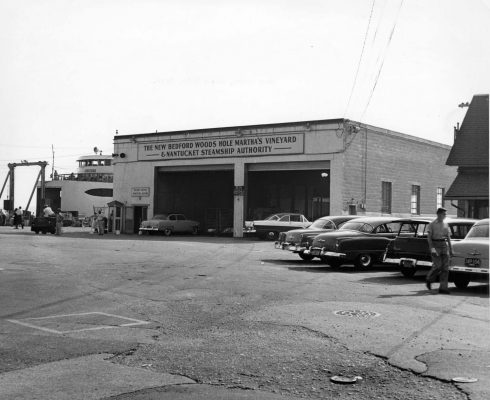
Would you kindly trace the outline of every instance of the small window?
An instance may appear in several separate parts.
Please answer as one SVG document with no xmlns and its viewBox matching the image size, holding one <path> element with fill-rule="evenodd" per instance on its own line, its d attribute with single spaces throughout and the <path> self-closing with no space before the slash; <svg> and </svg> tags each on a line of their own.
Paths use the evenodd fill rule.
<svg viewBox="0 0 490 400">
<path fill-rule="evenodd" d="M 330 220 L 328 221 L 324 224 L 323 229 L 335 229 L 335 224 L 331 221 Z"/>
<path fill-rule="evenodd" d="M 420 213 L 420 186 L 416 185 L 412 185 L 411 200 L 411 214 L 415 215 L 419 215 Z"/>
<path fill-rule="evenodd" d="M 176 215 L 170 215 L 168 219 L 173 221 L 177 220 Z"/>
<path fill-rule="evenodd" d="M 177 215 L 177 220 L 186 220 L 185 216 L 181 214 Z"/>
<path fill-rule="evenodd" d="M 278 220 L 281 222 L 289 222 L 290 220 L 290 216 L 288 215 L 286 215 L 282 217 Z"/>
<path fill-rule="evenodd" d="M 465 238 L 472 226 L 473 225 L 468 225 L 461 224 L 457 225 L 450 225 L 451 233 L 451 237 L 454 239 L 461 239 Z"/>
<path fill-rule="evenodd" d="M 444 207 L 445 202 L 444 199 L 445 189 L 440 187 L 437 188 L 436 199 L 436 208 L 439 208 Z"/>
<path fill-rule="evenodd" d="M 388 182 L 384 181 L 382 183 L 382 205 L 381 212 L 385 214 L 391 214 L 392 210 L 392 182 Z"/>
<path fill-rule="evenodd" d="M 293 222 L 301 222 L 301 216 L 299 215 L 291 215 L 290 217 L 290 221 Z"/>
</svg>

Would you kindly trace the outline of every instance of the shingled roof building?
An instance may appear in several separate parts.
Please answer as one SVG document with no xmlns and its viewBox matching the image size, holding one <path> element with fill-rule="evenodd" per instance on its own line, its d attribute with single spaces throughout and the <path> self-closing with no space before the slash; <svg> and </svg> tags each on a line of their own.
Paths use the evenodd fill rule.
<svg viewBox="0 0 490 400">
<path fill-rule="evenodd" d="M 458 175 L 444 197 L 448 200 L 458 200 L 459 215 L 476 218 L 488 218 L 489 214 L 489 95 L 474 95 L 459 131 L 455 129 L 455 136 L 454 145 L 445 164 L 458 167 Z"/>
</svg>

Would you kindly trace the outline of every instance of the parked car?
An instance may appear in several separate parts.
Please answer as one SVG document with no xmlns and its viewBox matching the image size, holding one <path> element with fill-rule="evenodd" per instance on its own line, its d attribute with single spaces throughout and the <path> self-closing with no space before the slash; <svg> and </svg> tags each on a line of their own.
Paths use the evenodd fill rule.
<svg viewBox="0 0 490 400">
<path fill-rule="evenodd" d="M 430 223 L 434 218 L 417 217 L 404 219 L 400 221 L 400 228 L 395 239 L 388 244 L 385 253 L 384 262 L 399 266 L 401 273 L 406 277 L 412 277 L 419 270 L 431 268 L 432 264 L 430 251 L 427 239 L 427 229 Z M 446 218 L 445 222 L 447 222 L 451 232 L 451 238 L 452 242 L 463 239 L 477 220 L 475 219 L 451 218 Z"/>
<path fill-rule="evenodd" d="M 480 281 L 489 282 L 489 218 L 476 222 L 463 240 L 453 244 L 453 249 L 454 257 L 451 258 L 449 267 L 450 273 L 450 280 L 452 280 L 457 288 L 463 288 L 467 287 L 470 281 Z"/>
<path fill-rule="evenodd" d="M 31 224 L 31 231 L 35 232 L 36 234 L 43 233 L 41 234 L 46 234 L 49 232 L 53 234 L 55 234 L 56 230 L 56 216 L 51 216 L 53 217 L 38 217 L 34 218 Z"/>
<path fill-rule="evenodd" d="M 143 221 L 139 229 L 139 234 L 161 232 L 167 236 L 169 236 L 174 233 L 188 233 L 197 234 L 199 230 L 199 222 L 187 219 L 183 214 L 157 214 L 151 219 Z"/>
<path fill-rule="evenodd" d="M 305 228 L 312 224 L 304 215 L 296 213 L 278 213 L 270 216 L 264 220 L 256 221 L 253 222 L 253 228 L 258 237 L 263 239 L 276 240 L 278 237 L 280 232 L 288 231 L 295 228 Z"/>
<path fill-rule="evenodd" d="M 319 257 L 333 267 L 338 267 L 343 264 L 353 262 L 355 268 L 370 268 L 374 263 L 382 261 L 383 256 L 388 242 L 394 238 L 399 229 L 399 218 L 385 217 L 361 217 L 345 223 L 339 230 L 334 231 L 321 234 L 315 237 L 310 250 L 305 252 L 315 257 Z"/>
<path fill-rule="evenodd" d="M 309 227 L 302 229 L 296 229 L 285 232 L 280 232 L 278 240 L 275 244 L 275 247 L 279 249 L 290 251 L 299 255 L 304 260 L 311 260 L 315 257 L 310 254 L 305 254 L 304 251 L 309 249 L 311 242 L 306 241 L 310 236 L 312 239 L 318 235 L 325 232 L 339 229 L 343 224 L 357 217 L 352 215 L 345 215 L 343 216 L 325 216 L 314 221 Z"/>
</svg>

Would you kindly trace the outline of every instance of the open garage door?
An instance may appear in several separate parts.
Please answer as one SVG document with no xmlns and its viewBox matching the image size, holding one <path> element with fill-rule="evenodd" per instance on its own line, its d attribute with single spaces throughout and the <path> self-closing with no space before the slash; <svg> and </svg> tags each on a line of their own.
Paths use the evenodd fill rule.
<svg viewBox="0 0 490 400">
<path fill-rule="evenodd" d="M 199 170 L 158 169 L 156 173 L 155 206 L 154 213 L 182 213 L 188 218 L 199 222 L 201 233 L 212 229 L 220 232 L 233 227 L 233 185 L 234 180 L 233 169 L 225 168 L 215 170 L 203 168 Z"/>
<path fill-rule="evenodd" d="M 248 178 L 247 220 L 258 220 L 279 212 L 294 212 L 303 214 L 311 221 L 320 217 L 330 214 L 330 162 L 326 162 L 259 164 L 249 166 L 247 178 Z"/>
</svg>

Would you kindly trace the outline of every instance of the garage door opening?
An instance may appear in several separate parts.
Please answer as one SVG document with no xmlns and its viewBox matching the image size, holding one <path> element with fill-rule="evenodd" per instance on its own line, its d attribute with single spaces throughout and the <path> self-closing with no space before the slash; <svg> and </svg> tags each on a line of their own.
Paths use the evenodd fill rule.
<svg viewBox="0 0 490 400">
<path fill-rule="evenodd" d="M 234 179 L 233 170 L 210 171 L 158 171 L 156 175 L 155 206 L 154 214 L 183 213 L 187 218 L 200 222 L 200 232 L 205 233 L 212 229 L 220 233 L 227 229 L 233 229 L 233 197 Z"/>
<path fill-rule="evenodd" d="M 330 170 L 290 170 L 286 171 L 248 171 L 248 187 L 247 220 L 260 220 L 272 214 L 282 212 L 292 212 L 304 214 L 310 221 L 330 214 Z"/>
</svg>

